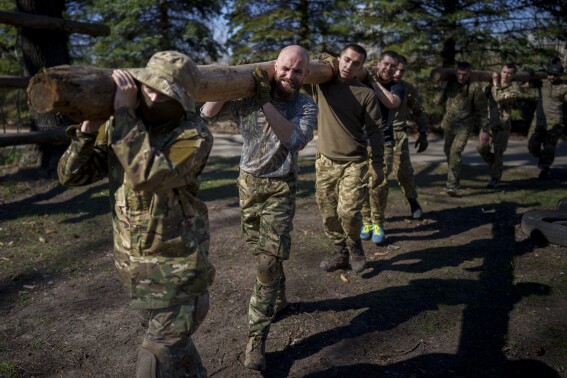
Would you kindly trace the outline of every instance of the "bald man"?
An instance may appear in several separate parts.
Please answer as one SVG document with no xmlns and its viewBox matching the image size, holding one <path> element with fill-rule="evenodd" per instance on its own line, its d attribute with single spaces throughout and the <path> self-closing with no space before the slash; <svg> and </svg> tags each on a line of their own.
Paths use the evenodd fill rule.
<svg viewBox="0 0 567 378">
<path fill-rule="evenodd" d="M 249 306 L 248 319 L 249 331 L 245 357 L 245 366 L 251 369 L 264 371 L 266 367 L 265 360 L 265 344 L 271 323 L 275 317 L 287 304 L 285 293 L 285 276 L 282 263 L 290 256 L 292 222 L 295 210 L 296 183 L 298 171 L 298 151 L 304 148 L 312 138 L 318 111 L 314 101 L 299 92 L 303 82 L 309 71 L 309 56 L 301 46 L 292 45 L 282 49 L 274 64 L 275 74 L 271 78 L 266 71 L 258 66 L 253 74 L 256 84 L 256 95 L 245 99 L 225 102 L 206 102 L 201 109 L 201 117 L 215 121 L 234 119 L 243 138 L 243 145 L 238 182 L 241 212 L 242 232 L 256 260 L 257 278 Z"/>
</svg>

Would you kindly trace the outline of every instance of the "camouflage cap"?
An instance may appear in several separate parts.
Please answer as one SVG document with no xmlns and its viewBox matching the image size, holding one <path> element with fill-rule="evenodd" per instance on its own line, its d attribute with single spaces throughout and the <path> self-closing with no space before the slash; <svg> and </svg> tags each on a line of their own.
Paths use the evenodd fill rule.
<svg viewBox="0 0 567 378">
<path fill-rule="evenodd" d="M 563 74 L 564 70 L 563 66 L 560 64 L 553 64 L 549 66 L 548 65 L 547 74 L 552 75 L 556 75 L 560 76 Z"/>
<path fill-rule="evenodd" d="M 162 51 L 153 55 L 148 62 L 146 68 L 127 69 L 136 80 L 176 100 L 181 104 L 185 111 L 195 112 L 195 99 L 199 84 L 200 76 L 197 66 L 194 63 L 188 56 L 176 51 Z"/>
</svg>

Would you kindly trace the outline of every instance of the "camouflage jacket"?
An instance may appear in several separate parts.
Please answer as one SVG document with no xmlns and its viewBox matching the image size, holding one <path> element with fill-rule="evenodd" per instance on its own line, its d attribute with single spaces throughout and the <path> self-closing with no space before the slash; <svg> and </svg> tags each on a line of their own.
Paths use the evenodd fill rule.
<svg viewBox="0 0 567 378">
<path fill-rule="evenodd" d="M 437 97 L 435 101 L 438 105 L 445 103 L 445 114 L 442 121 L 442 125 L 443 129 L 448 129 L 456 127 L 468 127 L 471 131 L 477 125 L 484 131 L 488 131 L 490 126 L 488 116 L 488 110 L 487 99 L 483 88 L 481 82 L 468 82 L 463 85 L 458 84 L 456 79 L 448 80 L 447 86 Z"/>
<path fill-rule="evenodd" d="M 551 84 L 549 81 L 545 80 L 540 88 L 537 88 L 538 94 L 538 102 L 534 119 L 534 122 L 537 122 L 538 127 L 549 129 L 556 125 L 563 125 L 564 116 L 563 111 L 563 105 L 567 103 L 567 81 L 561 81 L 556 84 Z"/>
<path fill-rule="evenodd" d="M 108 175 L 113 224 L 115 265 L 121 279 L 130 288 L 133 307 L 151 309 L 167 307 L 181 303 L 204 293 L 213 280 L 215 271 L 208 259 L 209 234 L 207 206 L 196 197 L 200 184 L 200 176 L 212 146 L 212 138 L 203 120 L 191 112 L 184 117 L 148 131 L 132 110 L 123 107 L 117 110 L 114 116 L 100 130 L 97 137 L 69 128 L 67 132 L 71 139 L 71 143 L 59 162 L 58 171 L 60 182 L 69 186 L 86 185 L 97 181 Z"/>
<path fill-rule="evenodd" d="M 417 124 L 419 132 L 423 134 L 428 134 L 428 120 L 427 115 L 423 107 L 423 101 L 414 85 L 402 80 L 401 82 L 405 88 L 405 96 L 401 103 L 396 110 L 393 125 L 395 131 L 400 131 L 407 132 L 407 121 L 410 113 Z"/>
<path fill-rule="evenodd" d="M 487 94 L 491 127 L 492 129 L 511 128 L 511 119 L 512 107 L 520 93 L 520 88 L 517 82 L 513 82 L 507 86 L 497 87 L 491 84 L 492 85 L 487 86 Z"/>
</svg>

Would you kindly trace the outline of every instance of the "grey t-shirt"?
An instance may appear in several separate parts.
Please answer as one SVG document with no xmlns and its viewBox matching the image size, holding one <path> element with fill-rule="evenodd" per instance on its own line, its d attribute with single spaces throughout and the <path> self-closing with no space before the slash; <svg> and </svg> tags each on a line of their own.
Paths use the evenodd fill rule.
<svg viewBox="0 0 567 378">
<path fill-rule="evenodd" d="M 262 111 L 256 103 L 254 97 L 233 101 L 227 101 L 219 113 L 212 118 L 201 112 L 203 118 L 214 121 L 219 121 L 231 119 L 235 120 L 243 139 L 243 146 L 240 164 L 242 170 L 256 177 L 272 178 L 277 177 L 284 177 L 292 173 L 298 173 L 299 169 L 298 162 L 298 151 L 304 148 L 313 138 L 313 130 L 316 126 L 318 109 L 312 99 L 305 95 L 298 93 L 291 98 L 283 101 L 273 99 L 272 103 L 281 114 L 295 126 L 290 137 L 286 142 L 280 141 L 269 125 Z"/>
</svg>

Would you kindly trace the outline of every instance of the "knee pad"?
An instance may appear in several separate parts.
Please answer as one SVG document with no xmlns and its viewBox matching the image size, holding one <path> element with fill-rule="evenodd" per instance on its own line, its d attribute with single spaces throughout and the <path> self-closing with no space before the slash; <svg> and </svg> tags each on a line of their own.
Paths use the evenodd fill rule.
<svg viewBox="0 0 567 378">
<path fill-rule="evenodd" d="M 257 278 L 260 284 L 266 286 L 270 286 L 278 283 L 281 276 L 282 268 L 282 264 L 281 260 L 277 259 L 276 257 L 264 254 L 260 254 L 256 256 L 257 264 Z"/>
</svg>

